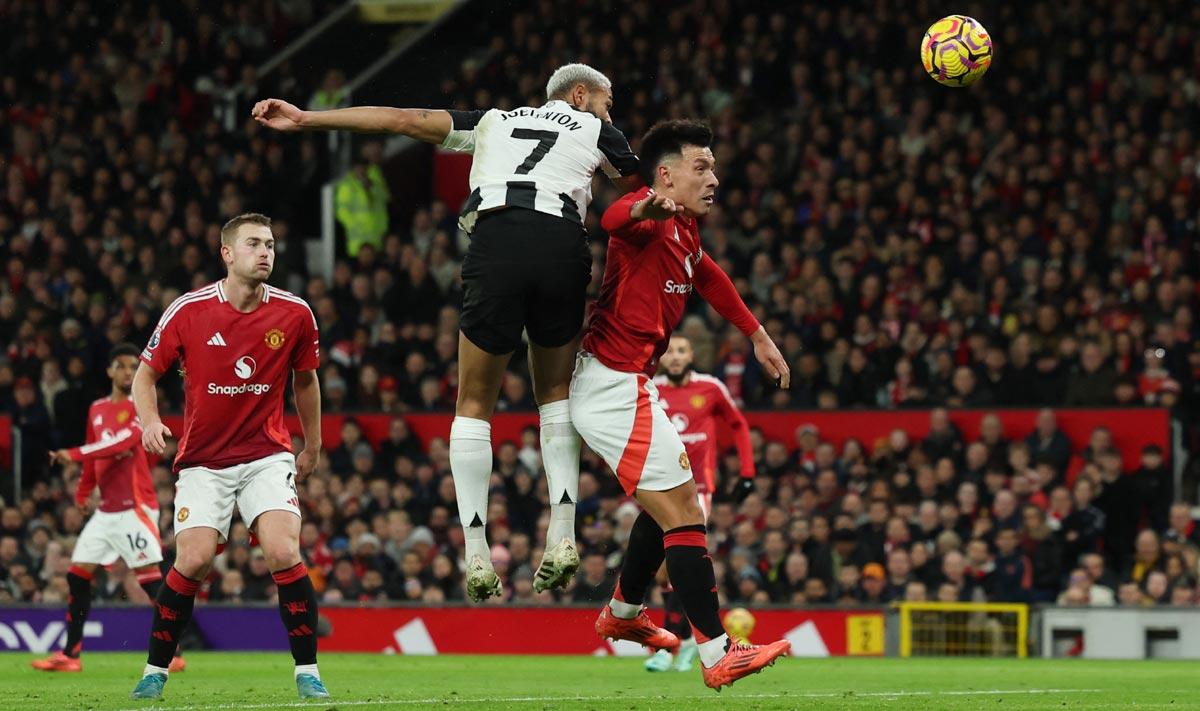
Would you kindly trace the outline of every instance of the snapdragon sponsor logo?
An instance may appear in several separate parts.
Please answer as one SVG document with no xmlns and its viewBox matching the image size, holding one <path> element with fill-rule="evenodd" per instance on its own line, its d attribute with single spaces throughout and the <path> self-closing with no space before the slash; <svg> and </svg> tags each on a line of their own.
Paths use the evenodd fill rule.
<svg viewBox="0 0 1200 711">
<path fill-rule="evenodd" d="M 268 383 L 244 383 L 240 385 L 232 386 L 220 385 L 210 382 L 207 387 L 208 394 L 212 395 L 235 396 L 245 394 L 262 395 L 268 392 L 272 386 Z"/>
<path fill-rule="evenodd" d="M 259 396 L 268 392 L 271 387 L 271 383 L 243 383 L 239 385 L 220 385 L 210 382 L 206 388 L 209 395 L 236 396 L 246 394 Z M 242 356 L 234 363 L 234 374 L 239 378 L 246 380 L 253 376 L 257 369 L 256 361 L 251 356 Z"/>
</svg>

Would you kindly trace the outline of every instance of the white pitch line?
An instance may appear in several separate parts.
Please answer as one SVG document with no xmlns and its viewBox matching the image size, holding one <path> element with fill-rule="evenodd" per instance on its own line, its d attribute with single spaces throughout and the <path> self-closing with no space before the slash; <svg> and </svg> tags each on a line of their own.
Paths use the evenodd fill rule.
<svg viewBox="0 0 1200 711">
<path fill-rule="evenodd" d="M 456 696 L 416 699 L 340 701 L 332 698 L 326 703 L 338 707 L 364 706 L 400 706 L 437 704 L 448 705 L 478 704 L 487 702 L 502 703 L 625 701 L 753 699 L 801 699 L 844 698 L 849 701 L 858 698 L 886 698 L 942 696 L 980 696 L 1101 693 L 1103 689 L 994 689 L 988 690 L 860 692 L 836 691 L 793 693 L 759 693 L 720 697 L 714 694 L 681 696 L 649 695 L 577 696 L 531 696 L 460 698 Z M 223 704 L 213 705 L 132 707 L 120 711 L 219 711 L 239 709 L 267 709 L 314 708 L 314 701 L 271 704 Z"/>
</svg>

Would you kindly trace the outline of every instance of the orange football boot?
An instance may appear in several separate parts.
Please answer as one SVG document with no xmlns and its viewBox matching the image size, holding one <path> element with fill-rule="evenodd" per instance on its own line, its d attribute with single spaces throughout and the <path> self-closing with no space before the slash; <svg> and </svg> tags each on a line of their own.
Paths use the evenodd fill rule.
<svg viewBox="0 0 1200 711">
<path fill-rule="evenodd" d="M 773 665 L 778 658 L 787 655 L 790 650 L 791 643 L 786 640 L 780 640 L 767 645 L 753 645 L 736 643 L 730 646 L 723 657 L 714 666 L 703 668 L 704 683 L 719 692 L 721 688 L 751 674 L 759 672 L 766 667 Z"/>
<path fill-rule="evenodd" d="M 628 619 L 619 618 L 612 614 L 610 606 L 606 605 L 595 622 L 596 633 L 603 638 L 614 640 L 626 640 L 635 642 L 654 649 L 677 649 L 680 643 L 676 635 L 654 624 L 643 609 L 636 618 Z"/>
<path fill-rule="evenodd" d="M 31 664 L 34 669 L 53 672 L 78 672 L 82 671 L 82 665 L 81 660 L 77 657 L 73 658 L 66 655 L 61 651 L 58 651 L 46 658 L 32 661 Z"/>
</svg>

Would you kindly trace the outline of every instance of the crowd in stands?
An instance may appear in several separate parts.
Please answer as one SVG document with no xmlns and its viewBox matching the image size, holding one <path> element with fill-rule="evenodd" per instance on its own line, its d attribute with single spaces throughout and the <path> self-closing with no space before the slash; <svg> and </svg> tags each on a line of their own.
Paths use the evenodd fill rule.
<svg viewBox="0 0 1200 711">
<path fill-rule="evenodd" d="M 977 17 L 996 31 L 997 63 L 972 90 L 945 90 L 921 74 L 915 47 L 932 16 L 902 2 L 827 4 L 697 0 L 663 5 L 541 0 L 503 13 L 457 14 L 453 30 L 486 50 L 444 71 L 443 92 L 452 108 L 541 104 L 545 77 L 562 62 L 586 60 L 614 78 L 614 120 L 634 142 L 659 117 L 705 117 L 716 132 L 720 205 L 701 227 L 706 251 L 724 267 L 793 364 L 792 390 L 776 391 L 762 379 L 746 341 L 696 299 L 681 329 L 694 340 L 700 368 L 720 376 L 746 407 L 811 409 L 1159 405 L 1191 423 L 1200 381 L 1196 290 L 1200 152 L 1196 144 L 1200 9 L 1180 2 L 1103 9 L 1080 2 L 1002 4 Z M 102 359 L 114 342 L 145 343 L 163 307 L 183 291 L 219 279 L 218 233 L 224 219 L 251 208 L 273 216 L 280 251 L 273 282 L 305 295 L 320 320 L 325 411 L 395 414 L 390 438 L 372 447 L 350 423 L 303 491 L 303 548 L 325 600 L 462 600 L 459 534 L 445 441 L 415 441 L 402 415 L 451 409 L 457 386 L 456 339 L 463 244 L 452 207 L 437 201 L 337 263 L 330 281 L 307 272 L 302 237 L 318 233 L 317 192 L 329 176 L 323 137 L 266 134 L 247 120 L 249 102 L 271 94 L 323 106 L 332 78 L 284 66 L 260 81 L 254 66 L 310 22 L 321 2 L 65 3 L 0 0 L 0 344 L 0 400 L 22 432 L 26 493 L 0 512 L 0 600 L 61 601 L 66 560 L 83 516 L 69 504 L 77 473 L 47 467 L 45 450 L 82 442 L 87 404 L 107 391 Z M 1148 448 L 1137 471 L 1125 471 L 1102 430 L 1088 442 L 1065 442 L 1050 423 L 1030 440 L 990 427 L 979 442 L 965 442 L 935 410 L 934 435 L 918 443 L 898 431 L 882 446 L 851 441 L 837 448 L 809 430 L 792 442 L 755 441 L 758 492 L 739 506 L 720 496 L 709 524 L 725 601 L 860 604 L 907 598 L 1060 601 L 1067 604 L 1194 604 L 1200 539 L 1186 506 L 1174 506 L 1165 453 Z M 497 448 L 490 535 L 510 600 L 549 603 L 531 590 L 546 518 L 536 435 Z M 585 458 L 579 528 L 585 563 L 566 600 L 596 602 L 608 597 L 634 511 L 598 460 Z M 240 526 L 205 591 L 210 600 L 261 600 L 273 594 L 269 571 Z M 522 358 L 516 357 L 502 389 L 501 409 L 534 408 Z M 599 182 L 588 222 L 597 278 L 604 265 L 599 213 L 617 196 Z M 170 536 L 170 459 L 155 468 L 166 538 Z M 118 567 L 101 581 L 102 597 L 136 597 Z M 182 407 L 179 379 L 168 377 L 159 396 L 167 410 Z M 367 143 L 359 169 L 376 176 L 379 148 Z M 236 130 L 223 128 L 230 95 L 236 105 Z"/>
</svg>

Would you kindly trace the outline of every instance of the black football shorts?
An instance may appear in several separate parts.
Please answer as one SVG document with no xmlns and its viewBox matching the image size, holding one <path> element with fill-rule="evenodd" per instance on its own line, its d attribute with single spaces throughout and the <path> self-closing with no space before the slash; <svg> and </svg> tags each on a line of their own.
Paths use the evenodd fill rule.
<svg viewBox="0 0 1200 711">
<path fill-rule="evenodd" d="M 580 225 L 559 217 L 528 209 L 511 207 L 481 215 L 475 225 L 462 269 L 464 294 L 460 326 L 464 335 L 479 348 L 496 355 L 511 353 L 521 342 L 523 329 L 535 345 L 550 348 L 566 345 L 580 333 L 583 321 L 587 287 L 591 279 L 591 255 L 585 231 Z"/>
</svg>

